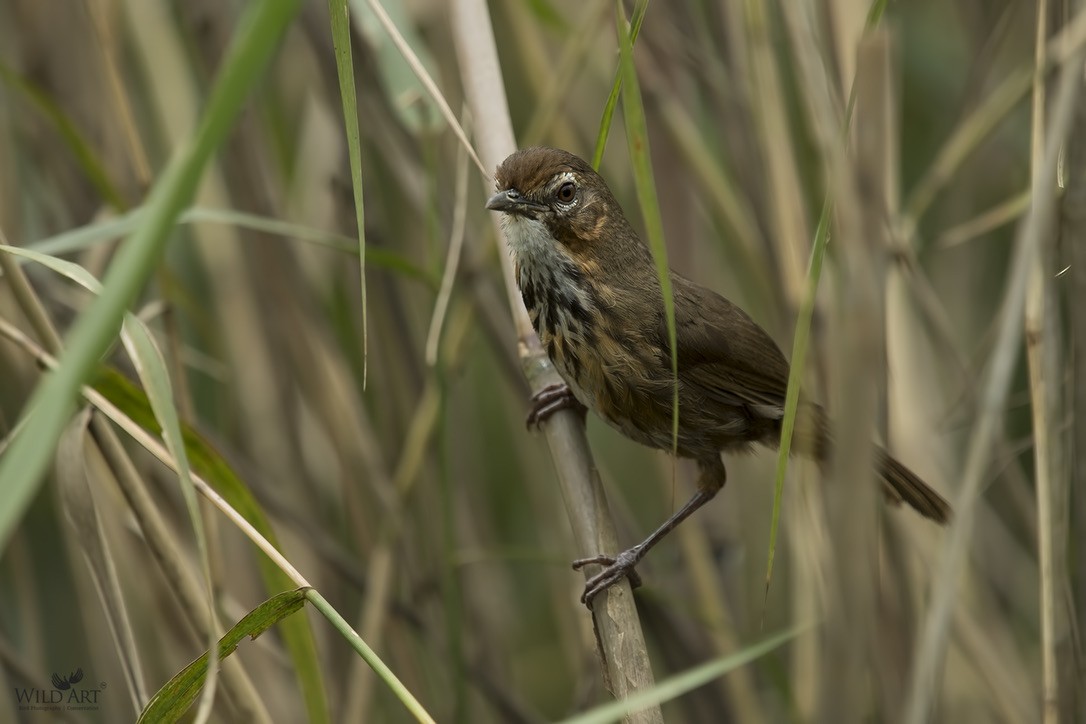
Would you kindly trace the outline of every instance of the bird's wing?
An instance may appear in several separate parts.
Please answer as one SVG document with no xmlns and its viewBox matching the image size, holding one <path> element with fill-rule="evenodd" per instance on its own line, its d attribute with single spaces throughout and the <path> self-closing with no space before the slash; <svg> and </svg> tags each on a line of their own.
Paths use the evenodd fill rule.
<svg viewBox="0 0 1086 724">
<path fill-rule="evenodd" d="M 683 383 L 694 387 L 706 397 L 731 404 L 778 409 L 783 407 L 789 371 L 788 363 L 773 339 L 740 308 L 723 297 L 674 273 L 672 279 L 675 301 L 679 377 Z M 663 332 L 666 346 L 666 325 Z"/>
</svg>

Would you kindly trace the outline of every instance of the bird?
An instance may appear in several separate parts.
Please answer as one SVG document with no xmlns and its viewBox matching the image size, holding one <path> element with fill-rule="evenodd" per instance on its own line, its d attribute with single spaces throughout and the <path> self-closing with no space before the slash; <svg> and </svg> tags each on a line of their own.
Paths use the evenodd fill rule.
<svg viewBox="0 0 1086 724">
<path fill-rule="evenodd" d="M 779 446 L 790 364 L 771 336 L 738 306 L 716 292 L 669 270 L 675 321 L 679 415 L 677 440 L 673 435 L 673 399 L 676 383 L 661 284 L 651 252 L 627 219 L 603 178 L 579 156 L 557 148 L 533 147 L 511 153 L 495 170 L 495 191 L 485 208 L 499 213 L 522 299 L 540 342 L 566 384 L 544 388 L 534 397 L 529 422 L 539 422 L 562 407 L 584 406 L 631 440 L 694 460 L 699 468 L 695 494 L 642 542 L 615 555 L 601 554 L 573 562 L 576 570 L 595 563 L 604 568 L 586 581 L 581 599 L 589 608 L 597 595 L 626 576 L 638 582 L 634 566 L 669 532 L 717 495 L 728 477 L 721 454 L 749 451 L 754 445 Z M 888 500 L 906 503 L 927 518 L 944 525 L 952 515 L 947 501 L 882 447 L 875 446 L 875 468 Z M 796 451 L 825 463 L 832 449 L 826 412 L 820 406 L 801 397 L 794 444 Z"/>
</svg>

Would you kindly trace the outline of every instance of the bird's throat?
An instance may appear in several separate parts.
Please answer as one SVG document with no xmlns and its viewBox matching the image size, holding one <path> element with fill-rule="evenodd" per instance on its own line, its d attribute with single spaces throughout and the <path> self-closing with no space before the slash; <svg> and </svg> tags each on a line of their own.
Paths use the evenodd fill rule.
<svg viewBox="0 0 1086 724">
<path fill-rule="evenodd" d="M 591 280 L 587 278 L 580 266 L 562 244 L 555 240 L 542 222 L 521 217 L 507 217 L 505 228 L 517 271 L 517 282 L 534 328 L 551 357 L 555 359 L 556 345 L 561 345 L 564 338 L 573 343 L 580 344 L 591 341 L 593 316 L 597 311 L 597 296 Z"/>
</svg>

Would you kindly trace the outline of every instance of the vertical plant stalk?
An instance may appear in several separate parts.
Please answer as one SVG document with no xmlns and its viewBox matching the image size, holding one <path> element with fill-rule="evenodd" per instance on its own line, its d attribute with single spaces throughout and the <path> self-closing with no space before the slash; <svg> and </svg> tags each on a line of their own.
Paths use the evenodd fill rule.
<svg viewBox="0 0 1086 724">
<path fill-rule="evenodd" d="M 1086 655 L 1081 648 L 1082 632 L 1086 631 L 1086 556 L 1080 552 L 1086 551 L 1086 480 L 1086 304 L 1068 304 L 1071 351 L 1072 394 L 1070 416 L 1072 422 L 1070 444 L 1072 455 L 1069 483 L 1071 489 L 1075 491 L 1069 508 L 1073 535 L 1071 546 L 1078 554 L 1074 556 L 1073 588 L 1074 614 L 1079 643 L 1074 665 L 1068 672 L 1073 681 L 1086 681 Z M 1069 135 L 1066 162 L 1067 175 L 1062 203 L 1063 226 L 1061 237 L 1070 258 L 1067 300 L 1086 300 L 1086 94 L 1080 94 L 1075 110 L 1074 125 Z M 1074 721 L 1086 721 L 1086 692 L 1079 691 Z M 1080 13 L 1086 6 L 1086 1 L 1080 0 L 1072 4 Z"/>
<path fill-rule="evenodd" d="M 857 53 L 855 85 L 856 119 L 851 125 L 852 158 L 848 158 L 840 140 L 826 149 L 837 236 L 834 317 L 836 321 L 829 368 L 830 398 L 835 403 L 832 440 L 836 441 L 828 478 L 836 482 L 826 492 L 831 574 L 825 613 L 827 630 L 822 655 L 821 717 L 828 721 L 860 721 L 868 711 L 871 689 L 883 700 L 875 673 L 880 667 L 876 617 L 880 579 L 878 572 L 877 488 L 873 483 L 874 458 L 871 439 L 884 380 L 886 252 L 894 166 L 892 51 L 889 33 L 877 28 L 864 37 L 850 40 Z"/>
<path fill-rule="evenodd" d="M 476 127 L 480 155 L 487 167 L 494 168 L 516 147 L 488 10 L 484 0 L 456 0 L 452 6 L 454 38 L 465 91 Z M 618 550 L 617 539 L 598 475 L 593 464 L 581 420 L 573 411 L 562 411 L 550 417 L 543 425 L 578 548 L 582 555 L 596 555 L 601 551 Z M 624 580 L 596 598 L 592 613 L 604 666 L 604 677 L 613 695 L 622 699 L 655 683 L 628 581 Z M 510 306 L 518 335 L 518 352 L 533 392 L 563 381 L 542 350 L 517 290 L 508 254 L 500 254 Z M 630 722 L 663 722 L 659 707 L 655 705 L 628 716 Z"/>
<path fill-rule="evenodd" d="M 999 317 L 996 341 L 978 401 L 977 419 L 972 431 L 961 487 L 954 506 L 955 513 L 934 580 L 931 603 L 921 629 L 904 718 L 905 724 L 921 724 L 929 719 L 935 693 L 937 676 L 946 652 L 951 618 L 961 573 L 972 536 L 977 502 L 989 465 L 992 448 L 999 429 L 1019 351 L 1029 264 L 1036 248 L 1052 230 L 1058 161 L 1080 87 L 1084 52 L 1077 47 L 1060 70 L 1044 148 L 1043 161 L 1031 187 L 1031 209 L 1018 230 Z"/>
<path fill-rule="evenodd" d="M 1053 284 L 1053 235 L 1045 235 L 1039 242 L 1031 258 L 1025 309 L 1024 328 L 1030 387 L 1037 510 L 1042 677 L 1042 721 L 1046 724 L 1058 724 L 1062 708 L 1070 714 L 1070 707 L 1061 706 L 1059 640 L 1068 635 L 1065 605 L 1059 593 L 1067 591 L 1066 570 L 1061 552 L 1066 544 L 1066 527 L 1062 523 L 1068 489 L 1063 485 L 1060 422 L 1063 418 L 1060 383 L 1062 365 Z M 1042 171 L 1046 98 L 1044 64 L 1048 24 L 1049 2 L 1037 3 L 1035 65 L 1032 101 L 1031 174 L 1034 185 Z"/>
</svg>

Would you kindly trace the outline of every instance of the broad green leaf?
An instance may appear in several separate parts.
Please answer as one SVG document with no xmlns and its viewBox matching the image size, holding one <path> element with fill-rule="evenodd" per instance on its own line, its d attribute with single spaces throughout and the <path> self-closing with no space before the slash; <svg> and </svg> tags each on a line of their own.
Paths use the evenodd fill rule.
<svg viewBox="0 0 1086 724">
<path fill-rule="evenodd" d="M 175 722 L 183 716 L 201 691 L 208 670 L 209 654 L 205 653 L 183 669 L 166 683 L 151 699 L 137 721 L 141 724 L 148 722 Z M 246 636 L 254 640 L 271 626 L 285 620 L 304 606 L 306 589 L 296 589 L 278 594 L 261 604 L 244 617 L 219 640 L 216 654 L 219 662 L 233 653 Z"/>
</svg>

